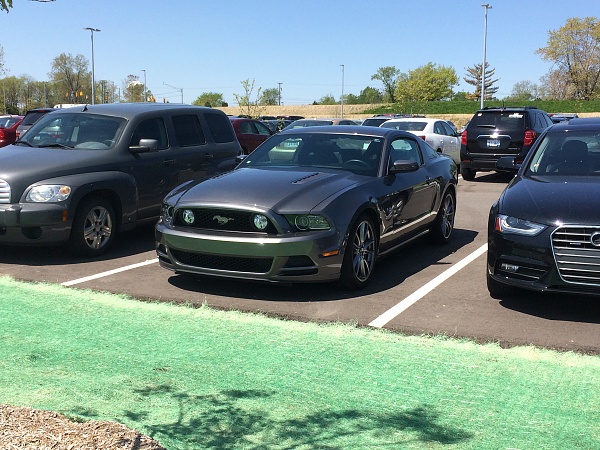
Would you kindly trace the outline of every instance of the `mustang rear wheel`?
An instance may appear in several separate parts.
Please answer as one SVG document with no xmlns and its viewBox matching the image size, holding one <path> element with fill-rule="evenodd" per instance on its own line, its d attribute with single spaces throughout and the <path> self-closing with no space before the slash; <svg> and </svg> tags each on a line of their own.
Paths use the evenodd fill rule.
<svg viewBox="0 0 600 450">
<path fill-rule="evenodd" d="M 449 190 L 444 196 L 440 208 L 431 228 L 431 234 L 432 240 L 436 243 L 443 244 L 447 243 L 450 239 L 454 226 L 456 207 L 454 194 Z"/>
<path fill-rule="evenodd" d="M 74 253 L 82 256 L 93 257 L 101 254 L 108 249 L 114 238 L 115 227 L 116 223 L 114 209 L 110 203 L 105 199 L 101 197 L 91 197 L 81 203 L 78 207 L 74 217 L 70 239 L 68 243 L 69 249 Z"/>
<path fill-rule="evenodd" d="M 340 282 L 342 286 L 348 289 L 355 290 L 361 289 L 367 285 L 371 278 L 377 257 L 377 237 L 372 220 L 365 215 L 363 215 L 355 222 L 351 228 L 345 251 L 340 277 Z"/>
</svg>

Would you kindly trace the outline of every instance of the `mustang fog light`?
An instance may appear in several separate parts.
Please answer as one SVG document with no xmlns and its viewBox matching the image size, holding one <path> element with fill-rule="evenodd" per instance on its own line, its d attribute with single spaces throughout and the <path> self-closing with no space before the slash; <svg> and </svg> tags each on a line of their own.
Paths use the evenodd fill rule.
<svg viewBox="0 0 600 450">
<path fill-rule="evenodd" d="M 263 230 L 266 229 L 269 223 L 267 218 L 265 215 L 259 214 L 255 214 L 253 218 L 253 223 L 255 227 L 259 230 Z"/>
<path fill-rule="evenodd" d="M 188 210 L 190 209 L 186 209 L 182 211 L 182 217 L 185 223 L 189 224 L 193 224 L 195 220 L 195 216 L 193 212 L 194 211 Z"/>
</svg>

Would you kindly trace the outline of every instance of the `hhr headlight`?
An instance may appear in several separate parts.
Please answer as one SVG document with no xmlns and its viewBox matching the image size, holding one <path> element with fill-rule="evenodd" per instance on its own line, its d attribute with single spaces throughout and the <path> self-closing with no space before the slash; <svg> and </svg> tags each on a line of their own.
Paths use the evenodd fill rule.
<svg viewBox="0 0 600 450">
<path fill-rule="evenodd" d="M 536 236 L 548 227 L 544 225 L 518 218 L 505 215 L 497 215 L 495 223 L 495 230 L 504 234 L 514 234 L 530 236 Z"/>
<path fill-rule="evenodd" d="M 28 193 L 25 201 L 39 203 L 48 203 L 59 202 L 67 200 L 71 193 L 71 187 L 64 185 L 40 185 L 32 188 Z"/>
</svg>

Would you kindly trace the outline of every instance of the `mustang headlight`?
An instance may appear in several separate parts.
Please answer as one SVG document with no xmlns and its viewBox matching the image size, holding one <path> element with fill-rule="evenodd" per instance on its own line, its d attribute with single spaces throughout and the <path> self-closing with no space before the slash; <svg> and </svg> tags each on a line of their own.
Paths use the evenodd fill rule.
<svg viewBox="0 0 600 450">
<path fill-rule="evenodd" d="M 547 226 L 519 218 L 503 215 L 499 215 L 496 217 L 495 228 L 497 232 L 508 234 L 516 234 L 530 236 L 535 236 L 542 232 Z"/>
<path fill-rule="evenodd" d="M 70 196 L 71 192 L 70 186 L 62 185 L 40 185 L 32 188 L 28 193 L 26 197 L 26 201 L 40 203 L 48 203 L 64 201 Z"/>
<path fill-rule="evenodd" d="M 165 225 L 169 227 L 172 227 L 173 221 L 174 210 L 173 206 L 169 205 L 170 204 L 163 203 L 161 207 L 161 214 L 160 218 Z"/>
<path fill-rule="evenodd" d="M 298 231 L 317 230 L 329 230 L 330 228 L 329 222 L 323 216 L 317 215 L 289 215 L 285 217 L 291 225 Z"/>
</svg>

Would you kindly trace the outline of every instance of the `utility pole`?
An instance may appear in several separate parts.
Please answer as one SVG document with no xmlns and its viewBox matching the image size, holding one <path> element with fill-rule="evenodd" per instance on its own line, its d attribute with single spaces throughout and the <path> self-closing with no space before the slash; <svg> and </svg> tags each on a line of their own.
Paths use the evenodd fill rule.
<svg viewBox="0 0 600 450">
<path fill-rule="evenodd" d="M 482 109 L 484 108 L 485 90 L 485 85 L 486 63 L 486 52 L 487 30 L 487 17 L 488 9 L 492 9 L 492 6 L 489 4 L 483 4 L 480 6 L 484 7 L 485 12 L 484 13 L 484 22 L 483 57 L 482 70 L 481 91 L 481 95 L 480 108 Z"/>
<path fill-rule="evenodd" d="M 94 56 L 94 32 L 99 32 L 102 30 L 96 28 L 86 27 L 85 30 L 89 30 L 91 33 L 91 53 L 92 59 L 91 57 L 92 63 L 92 105 L 96 104 L 95 103 L 95 77 Z"/>
</svg>

